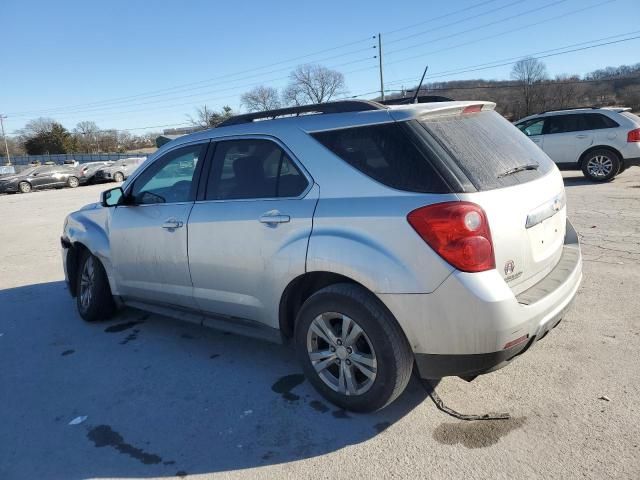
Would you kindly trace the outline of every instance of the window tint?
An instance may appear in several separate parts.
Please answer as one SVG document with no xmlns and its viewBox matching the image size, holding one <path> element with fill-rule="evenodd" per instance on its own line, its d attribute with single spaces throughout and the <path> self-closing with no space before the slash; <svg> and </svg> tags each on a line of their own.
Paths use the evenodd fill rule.
<svg viewBox="0 0 640 480">
<path fill-rule="evenodd" d="M 495 111 L 483 111 L 479 113 L 428 118 L 421 122 L 427 133 L 440 144 L 478 190 L 487 190 L 524 183 L 539 178 L 554 168 L 554 164 L 545 153 L 526 137 L 520 134 L 519 130 Z M 538 166 L 537 170 L 526 170 L 510 175 L 504 175 L 508 170 L 533 163 Z"/>
<path fill-rule="evenodd" d="M 206 200 L 256 199 L 261 198 L 296 197 L 302 194 L 309 183 L 286 153 L 274 142 L 268 140 L 252 139 L 246 140 L 234 140 L 218 142 L 216 146 L 213 162 L 213 168 L 208 181 L 206 196 Z"/>
<path fill-rule="evenodd" d="M 173 203 L 190 201 L 194 199 L 197 186 L 194 181 L 194 175 L 198 161 L 203 159 L 206 149 L 206 144 L 199 144 L 177 149 L 166 154 L 155 161 L 136 179 L 131 192 L 136 204 Z"/>
<path fill-rule="evenodd" d="M 581 120 L 581 115 L 574 114 L 572 115 L 566 115 L 550 116 L 546 118 L 543 134 L 554 134 L 572 132 L 578 131 L 587 129 Z"/>
<path fill-rule="evenodd" d="M 517 126 L 522 132 L 529 136 L 541 135 L 542 133 L 544 123 L 544 119 L 532 119 Z"/>
<path fill-rule="evenodd" d="M 599 113 L 589 113 L 581 115 L 581 116 L 585 125 L 585 129 L 590 130 L 610 128 L 615 128 L 619 126 L 615 121 L 604 115 Z"/>
<path fill-rule="evenodd" d="M 443 193 L 449 190 L 422 152 L 412 143 L 404 127 L 397 123 L 392 123 L 320 132 L 311 135 L 344 161 L 371 178 L 387 186 L 401 190 L 425 193 Z"/>
</svg>

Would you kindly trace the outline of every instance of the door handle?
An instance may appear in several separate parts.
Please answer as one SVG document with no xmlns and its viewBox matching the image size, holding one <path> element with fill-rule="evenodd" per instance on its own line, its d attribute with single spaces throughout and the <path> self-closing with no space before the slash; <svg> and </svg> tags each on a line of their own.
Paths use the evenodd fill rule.
<svg viewBox="0 0 640 480">
<path fill-rule="evenodd" d="M 586 138 L 589 136 L 585 134 L 579 134 L 575 136 L 577 137 L 575 138 L 582 139 Z"/>
<path fill-rule="evenodd" d="M 173 229 L 181 228 L 184 224 L 183 222 L 178 220 L 174 218 L 169 218 L 171 219 L 167 219 L 162 225 L 162 228 L 170 230 L 175 230 Z"/>
<path fill-rule="evenodd" d="M 269 224 L 288 223 L 290 220 L 290 216 L 281 214 L 278 210 L 274 210 L 265 213 L 258 218 L 261 223 Z"/>
</svg>

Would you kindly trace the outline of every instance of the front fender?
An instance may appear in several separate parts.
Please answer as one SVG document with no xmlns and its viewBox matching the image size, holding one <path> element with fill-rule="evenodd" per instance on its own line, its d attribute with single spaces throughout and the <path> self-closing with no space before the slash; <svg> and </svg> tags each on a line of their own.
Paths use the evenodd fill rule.
<svg viewBox="0 0 640 480">
<path fill-rule="evenodd" d="M 75 212 L 69 215 L 65 223 L 64 236 L 75 248 L 79 243 L 86 248 L 95 256 L 99 259 L 104 267 L 113 293 L 117 295 L 114 272 L 112 261 L 110 244 L 108 232 L 109 216 L 109 211 L 105 208 L 92 208 Z"/>
</svg>

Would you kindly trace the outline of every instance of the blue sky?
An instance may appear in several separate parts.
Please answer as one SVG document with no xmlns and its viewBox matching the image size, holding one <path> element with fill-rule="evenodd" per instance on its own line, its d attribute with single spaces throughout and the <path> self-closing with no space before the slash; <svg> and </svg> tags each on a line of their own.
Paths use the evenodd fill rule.
<svg viewBox="0 0 640 480">
<path fill-rule="evenodd" d="M 356 95 L 379 89 L 374 35 L 382 31 L 385 82 L 388 89 L 415 84 L 425 65 L 429 63 L 431 81 L 476 78 L 508 79 L 511 65 L 470 72 L 448 73 L 481 64 L 518 57 L 634 31 L 640 33 L 637 12 L 638 0 L 455 0 L 444 2 L 405 0 L 401 2 L 343 1 L 246 1 L 242 2 L 113 0 L 107 1 L 59 1 L 1 0 L 0 17 L 2 32 L 0 90 L 0 112 L 9 116 L 4 125 L 8 133 L 18 130 L 30 119 L 42 116 L 54 118 L 70 129 L 81 120 L 94 120 L 101 128 L 140 129 L 149 126 L 179 124 L 201 104 L 216 108 L 227 104 L 238 110 L 240 94 L 259 83 L 276 87 L 286 86 L 288 72 L 301 63 L 320 63 L 345 73 L 349 94 Z M 639 62 L 640 39 L 543 59 L 550 74 L 583 73 L 599 68 Z"/>
</svg>

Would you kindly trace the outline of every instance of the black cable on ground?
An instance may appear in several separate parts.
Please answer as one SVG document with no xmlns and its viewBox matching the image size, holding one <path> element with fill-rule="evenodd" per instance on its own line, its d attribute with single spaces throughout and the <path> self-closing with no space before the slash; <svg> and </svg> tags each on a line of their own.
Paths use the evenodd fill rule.
<svg viewBox="0 0 640 480">
<path fill-rule="evenodd" d="M 457 419 L 467 421 L 490 420 L 507 420 L 511 418 L 510 413 L 482 414 L 484 415 L 470 414 L 462 414 L 446 406 L 442 400 L 436 392 L 435 387 L 427 380 L 422 380 L 421 383 L 438 409 L 447 414 Z"/>
</svg>

